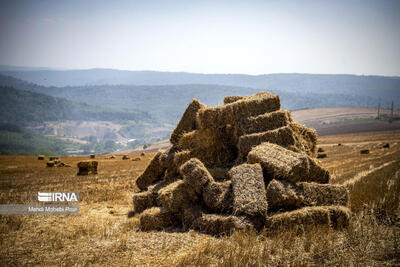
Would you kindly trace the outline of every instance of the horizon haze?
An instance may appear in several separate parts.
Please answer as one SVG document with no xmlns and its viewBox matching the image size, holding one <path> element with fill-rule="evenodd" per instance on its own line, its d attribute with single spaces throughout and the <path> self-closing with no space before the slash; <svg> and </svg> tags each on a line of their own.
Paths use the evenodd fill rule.
<svg viewBox="0 0 400 267">
<path fill-rule="evenodd" d="M 395 0 L 387 1 L 258 1 L 205 1 L 195 3 L 177 0 L 157 1 L 74 1 L 57 2 L 44 0 L 34 1 L 18 0 L 0 2 L 0 65 L 39 67 L 58 69 L 84 69 L 101 68 L 125 70 L 144 70 L 199 73 L 224 73 L 256 75 L 260 74 L 283 73 L 346 74 L 367 75 L 400 76 L 400 31 L 400 2 Z"/>
</svg>

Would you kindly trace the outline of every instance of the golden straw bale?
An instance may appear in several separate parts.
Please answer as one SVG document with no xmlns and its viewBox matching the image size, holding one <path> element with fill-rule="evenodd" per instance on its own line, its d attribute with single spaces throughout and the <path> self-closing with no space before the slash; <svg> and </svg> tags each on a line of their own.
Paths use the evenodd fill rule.
<svg viewBox="0 0 400 267">
<path fill-rule="evenodd" d="M 263 132 L 276 129 L 282 127 L 286 126 L 293 121 L 292 119 L 290 111 L 284 110 L 278 110 L 272 112 L 259 115 L 255 117 L 251 117 L 247 118 L 241 122 L 238 126 L 238 135 L 240 136 L 244 134 L 249 134 Z"/>
<path fill-rule="evenodd" d="M 86 161 L 82 161 L 77 163 L 78 171 L 77 175 L 88 175 L 89 173 L 96 174 L 97 174 L 98 161 L 88 160 Z"/>
<path fill-rule="evenodd" d="M 309 161 L 310 167 L 309 171 L 309 175 L 307 179 L 303 181 L 312 182 L 322 183 L 324 184 L 329 183 L 330 177 L 330 175 L 328 171 L 324 168 L 319 165 L 313 158 L 307 157 Z"/>
<path fill-rule="evenodd" d="M 147 188 L 147 186 L 160 179 L 161 179 L 162 175 L 164 174 L 165 168 L 162 167 L 160 163 L 160 157 L 162 153 L 160 150 L 154 157 L 146 168 L 141 175 L 137 178 L 136 183 L 139 189 L 143 190 Z"/>
<path fill-rule="evenodd" d="M 154 206 L 156 206 L 157 197 L 157 193 L 156 191 L 149 188 L 148 189 L 148 190 L 142 192 L 136 193 L 133 196 L 133 201 L 134 211 L 138 213 L 139 213 L 145 210 Z"/>
<path fill-rule="evenodd" d="M 235 161 L 237 153 L 237 149 L 235 144 L 231 142 L 228 131 L 233 131 L 233 128 L 229 129 L 225 128 L 220 130 L 214 129 L 201 129 L 197 130 L 184 134 L 180 140 L 178 145 L 179 149 L 184 150 L 189 150 L 192 156 L 190 157 L 195 157 L 201 160 L 207 167 L 226 166 L 231 164 Z"/>
<path fill-rule="evenodd" d="M 130 159 L 128 155 L 123 155 L 122 158 L 122 160 L 129 160 Z"/>
<path fill-rule="evenodd" d="M 278 231 L 297 230 L 308 230 L 316 226 L 330 226 L 330 215 L 329 210 L 323 207 L 307 207 L 299 209 L 285 212 L 277 214 L 267 217 L 266 222 L 266 227 L 268 231 L 274 232 Z"/>
<path fill-rule="evenodd" d="M 247 98 L 244 96 L 226 96 L 224 99 L 224 105 L 232 103 L 242 99 Z"/>
<path fill-rule="evenodd" d="M 203 189 L 202 194 L 203 200 L 206 206 L 212 210 L 216 212 L 221 212 L 223 213 L 232 211 L 232 186 L 231 181 L 219 182 L 210 181 Z"/>
<path fill-rule="evenodd" d="M 59 158 L 60 157 L 52 156 L 50 157 L 49 158 L 50 161 L 58 160 Z"/>
<path fill-rule="evenodd" d="M 194 130 L 197 128 L 196 125 L 196 117 L 198 110 L 205 107 L 205 105 L 201 104 L 197 99 L 193 99 L 192 101 L 187 107 L 180 120 L 175 129 L 172 133 L 171 135 L 170 142 L 174 145 L 178 144 L 178 142 L 181 137 L 185 132 L 189 132 Z"/>
<path fill-rule="evenodd" d="M 261 166 L 258 164 L 243 164 L 231 169 L 229 173 L 232 182 L 233 202 L 233 215 L 243 215 L 247 217 L 257 224 L 264 224 L 268 206 L 266 197 L 266 193 L 264 180 Z"/>
<path fill-rule="evenodd" d="M 259 133 L 255 133 L 247 135 L 244 135 L 240 137 L 237 145 L 239 153 L 238 160 L 241 161 L 245 160 L 246 156 L 250 152 L 252 148 L 264 142 L 273 143 L 284 147 L 297 144 L 295 139 L 293 130 L 289 126 L 285 126 L 274 130 L 272 130 Z"/>
<path fill-rule="evenodd" d="M 197 219 L 195 223 L 195 227 L 201 232 L 209 234 L 218 236 L 223 235 L 229 235 L 235 230 L 244 230 L 249 229 L 253 226 L 244 218 L 242 218 L 231 215 L 227 216 L 226 215 L 208 214 L 202 214 L 202 216 Z"/>
<path fill-rule="evenodd" d="M 345 186 L 338 185 L 326 184 L 312 183 L 302 182 L 297 184 L 298 190 L 303 197 L 304 198 L 302 204 L 306 206 L 318 206 L 339 205 L 346 206 L 348 201 L 348 192 Z"/>
<path fill-rule="evenodd" d="M 140 161 L 142 159 L 139 157 L 134 157 L 136 158 L 132 158 L 132 161 Z"/>
<path fill-rule="evenodd" d="M 266 194 L 268 203 L 268 209 L 272 211 L 282 209 L 280 208 L 287 209 L 294 209 L 299 207 L 303 201 L 303 196 L 296 192 L 296 187 L 290 183 L 285 181 L 281 181 L 273 179 L 268 185 L 266 190 Z"/>
<path fill-rule="evenodd" d="M 44 160 L 45 158 L 45 156 L 43 155 L 38 155 L 38 160 Z"/>
<path fill-rule="evenodd" d="M 90 154 L 90 158 L 93 159 L 95 158 L 95 154 Z"/>
<path fill-rule="evenodd" d="M 158 203 L 162 206 L 168 208 L 171 212 L 175 213 L 182 212 L 184 207 L 189 206 L 197 200 L 197 196 L 193 190 L 185 184 L 183 180 L 178 180 L 160 189 L 158 193 Z"/>
<path fill-rule="evenodd" d="M 200 128 L 204 129 L 207 128 L 220 128 L 226 125 L 234 125 L 241 120 L 246 117 L 255 116 L 280 109 L 280 101 L 279 96 L 266 92 L 262 92 L 226 105 L 209 108 L 200 109 L 197 114 L 197 120 Z"/>
<path fill-rule="evenodd" d="M 265 142 L 253 148 L 247 157 L 249 163 L 260 163 L 267 175 L 271 178 L 276 178 L 286 180 L 294 183 L 299 181 L 303 181 L 308 178 L 309 170 L 309 163 L 308 158 L 304 155 L 299 153 L 293 152 L 282 147 L 277 145 Z"/>
<path fill-rule="evenodd" d="M 295 122 L 290 122 L 289 127 L 293 130 L 296 141 L 296 142 L 295 146 L 301 151 L 312 157 L 316 155 L 317 144 L 316 146 L 317 140 L 317 134 L 315 130 L 307 127 Z"/>
<path fill-rule="evenodd" d="M 193 189 L 196 193 L 201 194 L 204 187 L 209 183 L 213 181 L 213 179 L 211 175 L 201 161 L 195 158 L 192 158 L 183 165 L 181 166 L 180 171 L 181 174 L 184 179 L 184 182 Z"/>
<path fill-rule="evenodd" d="M 316 163 L 312 158 L 304 154 L 294 152 L 277 145 L 271 143 L 265 142 L 253 148 L 247 157 L 248 163 L 260 163 L 265 173 L 270 179 L 275 178 L 285 180 L 294 183 L 301 181 L 313 181 L 323 183 L 327 183 L 329 180 L 329 172 L 318 165 Z"/>
<path fill-rule="evenodd" d="M 341 206 L 328 206 L 324 208 L 328 208 L 330 215 L 331 227 L 334 229 L 339 230 L 347 228 L 349 225 L 350 220 L 351 216 L 351 211 L 347 207 Z"/>
<path fill-rule="evenodd" d="M 154 208 L 147 209 L 140 214 L 139 219 L 139 227 L 142 231 L 161 230 L 172 226 L 176 223 L 176 219 L 173 215 L 168 209 L 160 207 L 152 207 Z"/>
<path fill-rule="evenodd" d="M 180 218 L 182 223 L 183 230 L 187 230 L 191 228 L 195 228 L 196 220 L 202 216 L 203 214 L 202 210 L 200 206 L 195 204 L 195 205 L 190 206 L 186 206 L 184 207 L 182 212 L 179 215 Z"/>
<path fill-rule="evenodd" d="M 47 161 L 46 166 L 49 167 L 54 167 L 55 166 L 55 162 L 53 161 Z"/>
</svg>

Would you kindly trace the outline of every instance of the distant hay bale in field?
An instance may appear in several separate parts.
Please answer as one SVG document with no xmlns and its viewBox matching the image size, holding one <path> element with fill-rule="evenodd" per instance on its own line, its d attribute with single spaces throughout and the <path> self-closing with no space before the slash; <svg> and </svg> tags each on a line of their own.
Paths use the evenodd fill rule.
<svg viewBox="0 0 400 267">
<path fill-rule="evenodd" d="M 129 160 L 130 159 L 128 155 L 123 155 L 122 158 L 122 160 Z"/>
<path fill-rule="evenodd" d="M 145 156 L 145 152 L 141 152 L 140 156 L 141 154 L 141 156 Z"/>
<path fill-rule="evenodd" d="M 320 153 L 321 152 L 325 152 L 325 150 L 323 148 L 319 147 L 317 152 Z"/>
<path fill-rule="evenodd" d="M 49 158 L 50 161 L 58 160 L 59 158 L 60 157 L 52 156 L 50 157 Z"/>
<path fill-rule="evenodd" d="M 253 226 L 243 218 L 241 218 L 231 215 L 204 214 L 197 219 L 195 223 L 197 229 L 201 232 L 209 234 L 218 236 L 223 235 L 227 235 L 231 234 L 235 230 L 244 230 L 249 229 Z"/>
<path fill-rule="evenodd" d="M 38 160 L 44 160 L 45 158 L 45 156 L 43 155 L 39 155 L 38 158 Z"/>
<path fill-rule="evenodd" d="M 338 143 L 338 146 L 342 146 L 342 144 L 340 143 Z"/>
<path fill-rule="evenodd" d="M 223 101 L 224 103 L 224 105 L 232 103 L 245 98 L 244 96 L 226 96 Z"/>
<path fill-rule="evenodd" d="M 390 148 L 390 144 L 388 143 L 387 143 L 383 145 L 383 148 Z"/>
<path fill-rule="evenodd" d="M 314 160 L 303 154 L 294 152 L 277 145 L 265 142 L 253 148 L 246 158 L 249 163 L 260 163 L 264 171 L 269 177 L 286 180 L 295 183 L 301 181 L 314 181 L 323 183 L 327 183 L 329 180 L 329 173 L 321 167 L 316 164 Z"/>
<path fill-rule="evenodd" d="M 370 150 L 368 149 L 364 149 L 360 151 L 360 154 L 369 154 L 370 152 Z"/>
<path fill-rule="evenodd" d="M 170 141 L 172 144 L 177 145 L 179 140 L 184 133 L 193 131 L 193 130 L 197 129 L 196 120 L 196 115 L 197 113 L 200 109 L 205 107 L 204 105 L 200 103 L 197 99 L 193 99 L 192 101 L 187 107 L 176 127 L 174 131 L 172 132 L 171 136 Z"/>
<path fill-rule="evenodd" d="M 93 159 L 95 158 L 95 154 L 90 154 L 90 158 Z"/>
<path fill-rule="evenodd" d="M 136 157 L 131 159 L 133 161 L 139 161 L 142 159 L 140 157 Z"/>
<path fill-rule="evenodd" d="M 142 231 L 161 230 L 167 228 L 168 228 L 174 225 L 176 221 L 173 215 L 168 209 L 164 208 L 156 207 L 152 207 L 154 208 L 147 209 L 140 214 L 139 219 L 139 226 Z"/>
<path fill-rule="evenodd" d="M 215 107 L 207 107 L 194 99 L 188 106 L 172 134 L 170 140 L 172 145 L 167 150 L 157 152 L 143 172 L 136 178 L 136 185 L 142 191 L 133 195 L 134 212 L 139 213 L 139 227 L 142 231 L 179 227 L 185 231 L 191 229 L 218 236 L 231 233 L 235 230 L 252 228 L 259 230 L 265 228 L 272 233 L 277 229 L 306 228 L 321 225 L 330 226 L 335 229 L 340 229 L 348 224 L 350 213 L 344 206 L 348 200 L 347 190 L 342 186 L 328 184 L 330 176 L 329 172 L 319 165 L 319 161 L 315 160 L 317 149 L 317 135 L 316 131 L 294 122 L 289 111 L 280 109 L 280 98 L 264 91 L 250 96 L 229 96 L 224 99 L 224 105 Z"/>
<path fill-rule="evenodd" d="M 258 164 L 243 164 L 233 168 L 229 172 L 232 181 L 233 203 L 233 214 L 246 217 L 253 221 L 260 222 L 258 221 L 264 222 L 267 214 L 267 210 L 268 206 L 266 196 L 266 192 L 262 170 L 261 166 Z"/>
<path fill-rule="evenodd" d="M 317 158 L 327 158 L 327 154 L 325 153 L 318 153 L 317 156 Z"/>
<path fill-rule="evenodd" d="M 60 163 L 56 164 L 57 167 L 63 167 L 66 165 L 62 162 L 58 162 Z"/>
<path fill-rule="evenodd" d="M 154 182 L 161 179 L 162 175 L 164 174 L 165 168 L 162 167 L 160 163 L 160 157 L 162 153 L 163 152 L 159 151 L 150 162 L 149 164 L 142 174 L 137 178 L 136 183 L 139 189 L 143 190 L 145 189 Z"/>
<path fill-rule="evenodd" d="M 98 163 L 99 162 L 91 160 L 93 161 L 82 161 L 77 163 L 78 171 L 77 175 L 87 175 L 91 173 L 92 174 L 97 174 L 97 171 Z"/>
<path fill-rule="evenodd" d="M 46 166 L 49 167 L 54 167 L 55 166 L 55 162 L 53 161 L 47 161 Z"/>
</svg>

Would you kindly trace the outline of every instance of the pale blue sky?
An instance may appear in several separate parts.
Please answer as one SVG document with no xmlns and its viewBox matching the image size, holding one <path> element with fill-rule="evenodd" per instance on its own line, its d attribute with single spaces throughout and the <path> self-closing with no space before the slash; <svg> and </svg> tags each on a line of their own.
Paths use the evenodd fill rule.
<svg viewBox="0 0 400 267">
<path fill-rule="evenodd" d="M 182 71 L 206 73 L 239 73 L 252 74 L 275 73 L 332 73 L 394 75 L 400 76 L 400 0 L 318 1 L 299 0 L 293 1 L 235 1 L 146 0 L 140 1 L 82 1 L 0 0 L 0 65 L 33 66 L 74 69 L 91 68 L 114 68 L 132 70 Z"/>
</svg>

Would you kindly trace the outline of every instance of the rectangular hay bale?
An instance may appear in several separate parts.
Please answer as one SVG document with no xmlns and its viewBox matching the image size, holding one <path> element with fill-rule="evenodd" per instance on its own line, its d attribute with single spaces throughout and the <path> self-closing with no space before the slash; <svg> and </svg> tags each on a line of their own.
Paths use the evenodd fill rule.
<svg viewBox="0 0 400 267">
<path fill-rule="evenodd" d="M 139 219 L 139 228 L 143 231 L 160 230 L 174 226 L 177 222 L 175 217 L 173 215 L 168 209 L 164 208 L 156 207 L 152 207 L 154 208 L 147 209 L 140 214 Z"/>
<path fill-rule="evenodd" d="M 201 194 L 204 187 L 209 183 L 213 181 L 213 178 L 207 169 L 199 159 L 193 158 L 192 158 L 183 165 L 181 166 L 180 171 L 185 183 L 189 186 L 193 188 L 193 189 L 196 193 Z"/>
<path fill-rule="evenodd" d="M 158 193 L 158 203 L 162 206 L 168 208 L 171 212 L 175 213 L 182 212 L 184 208 L 197 201 L 197 196 L 193 190 L 185 184 L 183 180 L 178 180 L 160 189 Z"/>
<path fill-rule="evenodd" d="M 299 189 L 300 193 L 303 197 L 302 204 L 306 206 L 326 206 L 335 205 L 346 206 L 348 201 L 348 192 L 345 186 L 328 184 L 311 183 L 303 182 L 298 184 Z"/>
<path fill-rule="evenodd" d="M 249 134 L 263 132 L 272 130 L 289 125 L 292 121 L 291 113 L 287 110 L 279 110 L 263 114 L 253 117 L 247 118 L 241 122 L 238 126 L 238 135 L 240 136 L 245 134 Z"/>
<path fill-rule="evenodd" d="M 160 157 L 162 153 L 160 150 L 154 157 L 146 168 L 141 175 L 137 178 L 136 183 L 136 184 L 140 190 L 144 190 L 150 185 L 156 181 L 162 178 L 162 176 L 164 173 L 165 169 L 162 165 L 160 161 Z"/>
<path fill-rule="evenodd" d="M 266 175 L 273 179 L 273 178 L 285 180 L 294 183 L 302 181 L 325 183 L 329 182 L 329 172 L 320 166 L 311 158 L 305 154 L 294 152 L 272 143 L 265 142 L 253 148 L 248 155 L 247 158 L 248 163 L 260 163 Z"/>
<path fill-rule="evenodd" d="M 157 193 L 152 190 L 147 190 L 147 191 L 135 193 L 133 196 L 133 201 L 134 211 L 138 213 L 140 213 L 143 211 L 156 205 Z"/>
<path fill-rule="evenodd" d="M 171 135 L 170 141 L 173 145 L 177 145 L 179 141 L 179 140 L 184 133 L 192 131 L 196 129 L 197 128 L 196 121 L 196 117 L 198 110 L 205 107 L 205 105 L 201 104 L 197 99 L 193 99 L 192 101 L 187 107 L 176 127 L 174 130 Z"/>
<path fill-rule="evenodd" d="M 295 185 L 285 181 L 281 181 L 273 179 L 268 185 L 266 190 L 266 194 L 268 203 L 268 209 L 271 211 L 282 209 L 289 210 L 297 208 L 302 204 L 303 200 L 302 195 L 297 193 L 297 189 Z"/>
<path fill-rule="evenodd" d="M 262 169 L 259 164 L 243 164 L 232 168 L 229 172 L 229 176 L 231 177 L 233 198 L 233 215 L 242 215 L 256 221 L 261 220 L 261 224 L 264 224 L 265 218 L 267 213 L 268 205 L 267 203 L 265 186 Z"/>
<path fill-rule="evenodd" d="M 266 225 L 267 231 L 274 232 L 281 231 L 296 230 L 306 230 L 311 229 L 316 226 L 330 226 L 330 215 L 329 210 L 323 207 L 306 207 L 299 209 L 285 212 L 273 215 L 268 217 L 266 221 Z"/>
<path fill-rule="evenodd" d="M 247 97 L 243 96 L 226 96 L 223 101 L 224 103 L 224 105 L 232 103 L 245 98 Z"/>
<path fill-rule="evenodd" d="M 234 102 L 226 105 L 209 108 L 205 108 L 198 111 L 197 116 L 197 120 L 200 128 L 221 128 L 227 125 L 235 125 L 244 118 L 252 116 L 255 116 L 280 109 L 280 101 L 279 96 L 266 92 L 262 92 L 252 96 L 241 99 Z"/>
<path fill-rule="evenodd" d="M 246 159 L 246 157 L 252 148 L 262 143 L 267 142 L 279 145 L 285 147 L 297 144 L 295 139 L 293 130 L 289 126 L 285 126 L 280 128 L 273 130 L 257 133 L 250 134 L 241 136 L 239 139 L 237 146 L 239 154 L 238 159 L 242 161 Z"/>
<path fill-rule="evenodd" d="M 96 174 L 97 174 L 98 161 L 89 160 L 87 161 L 82 161 L 77 163 L 78 171 L 77 175 L 88 175 L 89 173 Z"/>
<path fill-rule="evenodd" d="M 203 200 L 206 206 L 212 210 L 216 212 L 229 213 L 232 209 L 232 186 L 231 181 L 219 182 L 210 181 L 203 189 L 202 194 Z"/>
<path fill-rule="evenodd" d="M 200 231 L 204 233 L 213 235 L 217 236 L 224 235 L 228 235 L 232 234 L 234 230 L 243 230 L 250 229 L 251 225 L 246 219 L 231 215 L 227 216 L 226 215 L 208 214 L 202 214 L 202 216 L 197 219 L 195 223 L 195 227 Z"/>
</svg>

